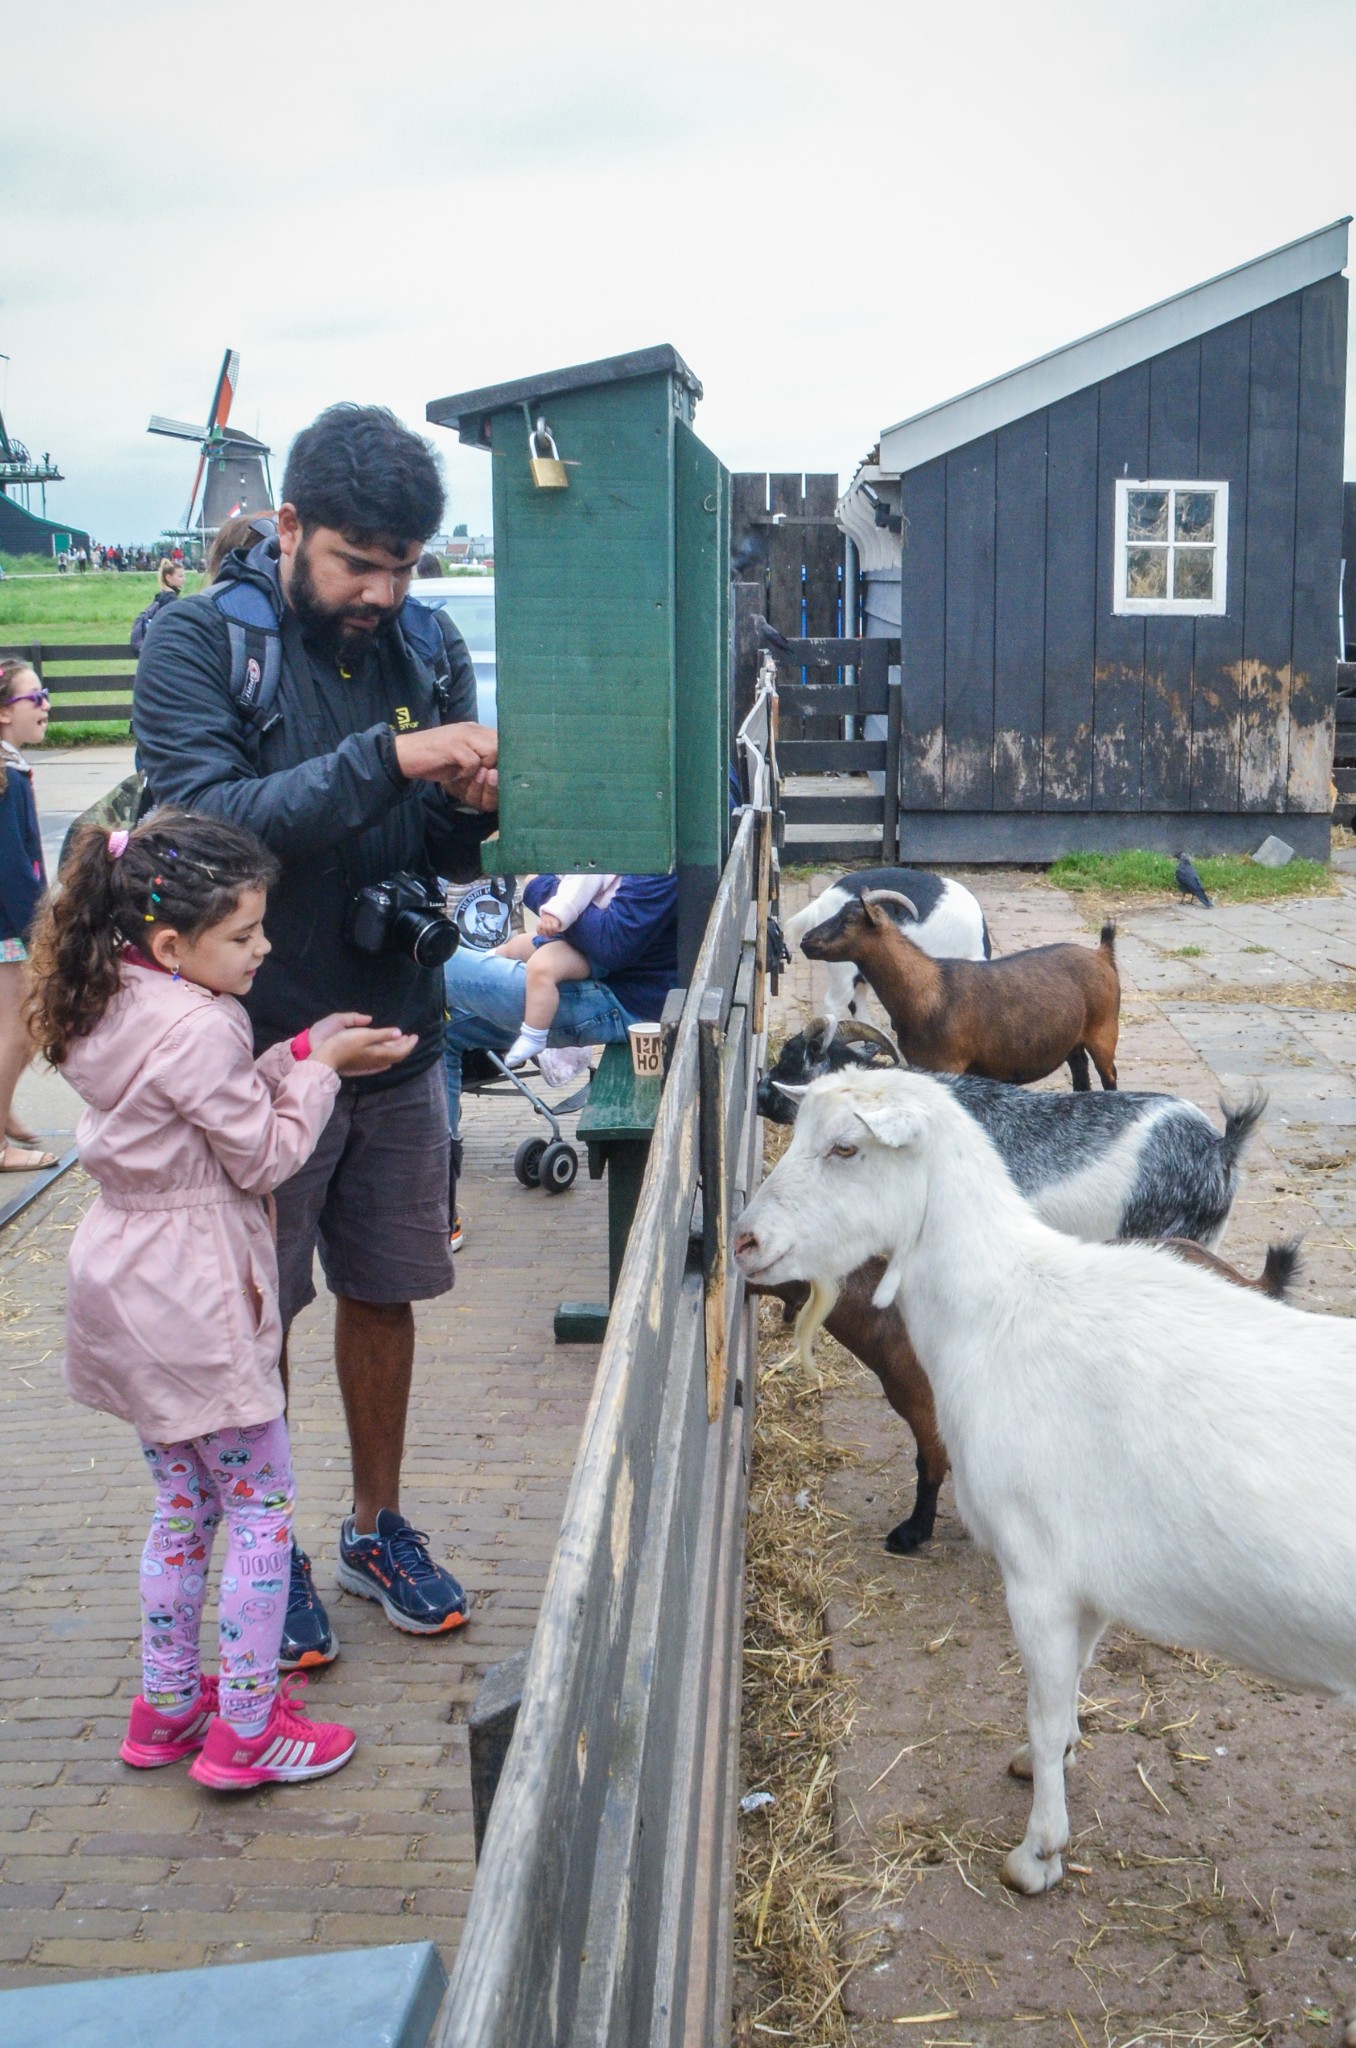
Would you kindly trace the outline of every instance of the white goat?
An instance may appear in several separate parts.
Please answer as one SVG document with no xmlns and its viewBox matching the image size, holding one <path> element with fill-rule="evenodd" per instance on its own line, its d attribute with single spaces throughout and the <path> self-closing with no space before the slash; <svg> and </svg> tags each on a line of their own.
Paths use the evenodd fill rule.
<svg viewBox="0 0 1356 2048">
<path fill-rule="evenodd" d="M 1161 1643 L 1212 1652 L 1276 1679 L 1356 1702 L 1356 1322 L 1302 1312 L 1236 1287 L 1148 1245 L 1079 1243 L 1042 1223 L 1015 1188 L 990 1140 L 945 1087 L 924 1076 L 886 1071 L 829 1077 L 807 1090 L 789 1148 L 740 1219 L 734 1251 L 747 1277 L 767 1285 L 805 1279 L 815 1286 L 805 1314 L 816 1330 L 837 1282 L 872 1256 L 889 1259 L 875 1302 L 899 1301 L 911 1341 L 931 1382 L 962 1516 L 977 1541 L 996 1555 L 1028 1684 L 1028 1744 L 1011 1767 L 1035 1780 L 1028 1830 L 1003 1867 L 1013 1887 L 1034 1894 L 1059 1882 L 1068 1832 L 1062 1759 L 1077 1742 L 1079 1678 L 1107 1625 L 1120 1622 Z"/>
</svg>

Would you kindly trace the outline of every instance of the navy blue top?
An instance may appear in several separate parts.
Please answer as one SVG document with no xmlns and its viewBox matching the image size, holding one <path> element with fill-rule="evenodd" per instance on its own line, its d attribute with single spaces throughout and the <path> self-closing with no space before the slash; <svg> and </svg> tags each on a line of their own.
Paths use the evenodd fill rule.
<svg viewBox="0 0 1356 2048">
<path fill-rule="evenodd" d="M 7 762 L 6 787 L 0 795 L 0 939 L 26 939 L 37 907 L 47 883 L 35 802 L 30 773 Z"/>
<path fill-rule="evenodd" d="M 616 894 L 604 910 L 589 904 L 562 936 L 589 960 L 594 977 L 606 984 L 635 1021 L 659 1020 L 666 994 L 677 984 L 677 876 L 622 876 Z M 553 894 L 561 879 L 555 875 L 538 875 L 524 887 L 524 902 L 535 912 Z"/>
</svg>

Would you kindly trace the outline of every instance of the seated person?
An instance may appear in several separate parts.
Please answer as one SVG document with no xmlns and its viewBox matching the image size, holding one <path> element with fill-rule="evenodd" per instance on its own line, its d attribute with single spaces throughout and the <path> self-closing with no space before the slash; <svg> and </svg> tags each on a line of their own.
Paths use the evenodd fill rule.
<svg viewBox="0 0 1356 2048">
<path fill-rule="evenodd" d="M 589 960 L 562 936 L 575 924 L 580 912 L 591 905 L 605 910 L 616 896 L 621 876 L 606 873 L 598 875 L 582 874 L 559 877 L 553 893 L 539 906 L 537 935 L 516 934 L 495 950 L 501 956 L 525 962 L 524 1023 L 504 1060 L 509 1067 L 520 1067 L 547 1048 L 550 1029 L 558 1010 L 562 983 L 588 979 L 591 970 Z"/>
<path fill-rule="evenodd" d="M 557 1006 L 546 1033 L 551 1046 L 582 1046 L 624 1041 L 631 1023 L 658 1019 L 669 990 L 677 984 L 677 876 L 621 875 L 607 903 L 586 903 L 571 923 L 568 950 L 583 958 L 588 971 L 584 979 L 559 978 L 551 991 Z M 507 949 L 486 953 L 463 944 L 444 968 L 447 1015 L 444 1038 L 449 1117 L 453 1139 L 454 1174 L 460 1170 L 459 1130 L 462 1052 L 475 1047 L 508 1052 L 524 1027 L 528 963 Z M 528 908 L 538 912 L 550 902 L 563 878 L 541 874 L 527 884 L 523 897 Z M 554 940 L 536 952 L 564 952 L 563 942 Z"/>
</svg>

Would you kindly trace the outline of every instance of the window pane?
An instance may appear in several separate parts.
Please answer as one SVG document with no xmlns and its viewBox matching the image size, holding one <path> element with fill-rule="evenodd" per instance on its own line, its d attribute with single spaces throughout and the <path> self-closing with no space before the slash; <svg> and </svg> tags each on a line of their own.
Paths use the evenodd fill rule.
<svg viewBox="0 0 1356 2048">
<path fill-rule="evenodd" d="M 1205 547 L 1186 547 L 1174 550 L 1173 597 L 1180 600 L 1211 600 L 1213 596 L 1215 549 Z"/>
<path fill-rule="evenodd" d="M 1131 547 L 1127 551 L 1126 594 L 1128 598 L 1166 598 L 1168 594 L 1168 548 Z"/>
<path fill-rule="evenodd" d="M 1131 540 L 1166 541 L 1169 537 L 1168 514 L 1168 493 L 1164 491 L 1132 491 L 1127 492 L 1127 537 Z"/>
<path fill-rule="evenodd" d="M 1174 536 L 1179 541 L 1211 542 L 1215 540 L 1215 493 L 1211 491 L 1181 492 L 1176 493 Z"/>
</svg>

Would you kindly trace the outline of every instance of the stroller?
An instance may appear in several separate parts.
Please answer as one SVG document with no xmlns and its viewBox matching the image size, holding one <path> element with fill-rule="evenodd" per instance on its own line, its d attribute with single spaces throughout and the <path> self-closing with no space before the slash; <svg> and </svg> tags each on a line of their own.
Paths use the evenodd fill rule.
<svg viewBox="0 0 1356 2048">
<path fill-rule="evenodd" d="M 510 1070 L 497 1052 L 472 1048 L 462 1054 L 463 1095 L 503 1094 L 506 1082 L 547 1125 L 549 1137 L 533 1132 L 518 1145 L 513 1162 L 514 1175 L 524 1188 L 540 1187 L 546 1194 L 561 1194 L 572 1186 L 577 1176 L 580 1155 L 563 1133 L 560 1119 L 577 1114 L 587 1104 L 592 1072 L 573 1094 L 551 1106 L 532 1088 L 519 1070 Z M 515 880 L 511 877 L 495 877 L 473 883 L 461 892 L 449 892 L 449 911 L 464 943 L 479 951 L 490 951 L 508 938 L 512 929 Z"/>
</svg>

